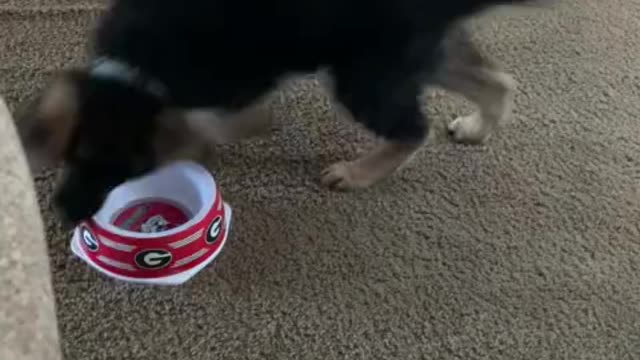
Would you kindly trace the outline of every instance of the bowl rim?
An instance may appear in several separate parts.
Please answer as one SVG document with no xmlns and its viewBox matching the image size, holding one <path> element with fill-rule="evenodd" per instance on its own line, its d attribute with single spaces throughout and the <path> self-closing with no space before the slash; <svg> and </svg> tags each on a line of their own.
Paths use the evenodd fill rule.
<svg viewBox="0 0 640 360">
<path fill-rule="evenodd" d="M 99 220 L 96 215 L 92 216 L 91 221 L 94 225 L 114 236 L 133 238 L 138 240 L 153 239 L 157 239 L 177 234 L 188 230 L 196 226 L 202 222 L 215 204 L 216 199 L 220 197 L 215 180 L 210 172 L 202 166 L 192 161 L 177 161 L 158 169 L 154 173 L 160 173 L 164 171 L 169 171 L 169 169 L 181 167 L 190 171 L 194 172 L 196 176 L 202 180 L 202 185 L 212 190 L 213 196 L 207 198 L 203 205 L 195 215 L 188 221 L 181 225 L 171 229 L 164 231 L 152 233 L 144 233 L 122 229 L 110 223 Z M 197 187 L 197 192 L 202 192 L 202 187 Z M 126 182 L 119 186 L 127 186 Z M 139 200 L 134 198 L 132 202 Z M 144 177 L 137 180 L 141 181 Z"/>
<path fill-rule="evenodd" d="M 139 277 L 118 273 L 104 267 L 101 263 L 97 262 L 89 256 L 87 251 L 80 243 L 79 232 L 80 226 L 76 227 L 71 238 L 70 245 L 72 252 L 91 267 L 100 273 L 114 280 L 143 285 L 158 285 L 162 286 L 166 285 L 171 286 L 183 284 L 194 277 L 218 258 L 229 240 L 231 229 L 233 210 L 228 204 L 223 202 L 223 217 L 225 225 L 225 229 L 222 240 L 216 250 L 206 259 L 201 263 L 177 273 L 169 275 L 156 277 Z"/>
</svg>

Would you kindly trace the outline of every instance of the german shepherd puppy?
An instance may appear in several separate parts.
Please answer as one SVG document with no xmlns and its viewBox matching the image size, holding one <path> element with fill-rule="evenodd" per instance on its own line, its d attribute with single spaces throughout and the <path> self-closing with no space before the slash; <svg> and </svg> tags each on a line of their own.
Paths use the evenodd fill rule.
<svg viewBox="0 0 640 360">
<path fill-rule="evenodd" d="M 228 142 L 258 133 L 268 126 L 268 117 L 260 110 L 263 97 L 288 75 L 324 71 L 326 83 L 343 112 L 386 141 L 362 157 L 329 165 L 321 174 L 321 181 L 329 187 L 340 189 L 364 188 L 382 179 L 399 167 L 424 143 L 430 124 L 420 109 L 418 96 L 425 85 L 437 85 L 462 94 L 478 105 L 479 111 L 451 122 L 449 129 L 453 140 L 466 143 L 481 143 L 509 116 L 515 82 L 479 53 L 460 24 L 465 18 L 495 5 L 524 3 L 528 0 L 451 0 L 440 2 L 415 0 L 115 0 L 102 18 L 95 32 L 90 63 L 84 68 L 67 70 L 54 79 L 18 119 L 19 132 L 31 164 L 36 167 L 64 161 L 65 174 L 54 200 L 67 220 L 75 223 L 90 216 L 98 210 L 109 191 L 126 180 L 143 175 L 157 167 L 168 157 L 168 150 L 179 148 L 185 132 L 197 133 L 212 142 Z"/>
</svg>

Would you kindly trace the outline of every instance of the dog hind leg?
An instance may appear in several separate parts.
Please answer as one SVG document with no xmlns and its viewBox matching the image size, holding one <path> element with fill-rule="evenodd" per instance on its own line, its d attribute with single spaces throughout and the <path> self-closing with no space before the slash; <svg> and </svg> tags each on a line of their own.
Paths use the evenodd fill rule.
<svg viewBox="0 0 640 360">
<path fill-rule="evenodd" d="M 502 71 L 490 60 L 483 56 L 472 42 L 465 28 L 459 27 L 449 33 L 444 42 L 444 56 L 442 64 L 436 74 L 435 82 L 444 88 L 461 94 L 478 106 L 478 110 L 470 115 L 458 117 L 448 127 L 450 134 L 454 141 L 462 143 L 475 144 L 482 143 L 508 119 L 512 110 L 516 83 L 510 75 Z"/>
</svg>

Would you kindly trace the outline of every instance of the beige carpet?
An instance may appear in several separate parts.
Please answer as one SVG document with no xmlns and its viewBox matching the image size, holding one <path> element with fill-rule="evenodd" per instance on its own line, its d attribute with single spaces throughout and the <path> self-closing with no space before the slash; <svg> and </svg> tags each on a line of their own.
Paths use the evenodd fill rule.
<svg viewBox="0 0 640 360">
<path fill-rule="evenodd" d="M 336 122 L 313 81 L 300 81 L 282 93 L 274 109 L 286 122 L 272 137 L 223 149 L 217 168 L 224 193 L 235 209 L 233 235 L 217 263 L 180 288 L 149 288 L 126 285 L 102 278 L 71 256 L 66 235 L 52 216 L 48 198 L 55 175 L 48 172 L 37 179 L 47 226 L 64 353 L 67 359 L 425 359 L 638 359 L 640 352 L 640 3 L 636 0 L 566 0 L 551 10 L 502 11 L 478 22 L 480 42 L 512 71 L 520 82 L 515 120 L 485 147 L 464 147 L 436 139 L 403 171 L 371 191 L 353 194 L 328 193 L 318 185 L 317 174 L 331 160 L 352 156 L 371 144 L 369 137 L 350 124 Z M 96 0 L 0 0 L 0 91 L 13 105 L 40 86 L 50 71 L 77 61 L 83 53 L 84 36 L 100 9 Z M 431 92 L 429 111 L 439 127 L 469 107 L 449 95 Z"/>
</svg>

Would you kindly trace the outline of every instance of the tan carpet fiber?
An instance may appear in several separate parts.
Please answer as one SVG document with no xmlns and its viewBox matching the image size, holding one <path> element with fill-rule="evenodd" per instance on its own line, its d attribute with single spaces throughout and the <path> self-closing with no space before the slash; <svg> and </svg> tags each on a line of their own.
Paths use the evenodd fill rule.
<svg viewBox="0 0 640 360">
<path fill-rule="evenodd" d="M 233 235 L 217 263 L 180 288 L 153 288 L 125 285 L 102 278 L 71 256 L 67 236 L 51 214 L 49 197 L 55 173 L 40 174 L 37 182 L 45 215 L 64 352 L 67 359 L 589 359 L 637 359 L 640 352 L 640 3 L 636 0 L 566 0 L 553 9 L 500 11 L 478 21 L 479 41 L 514 73 L 520 84 L 514 121 L 485 147 L 466 147 L 446 143 L 437 129 L 436 138 L 405 170 L 370 191 L 352 194 L 329 193 L 318 185 L 317 174 L 329 161 L 352 156 L 371 145 L 371 138 L 351 124 L 337 122 L 328 110 L 326 99 L 310 79 L 296 82 L 277 99 L 273 109 L 285 123 L 268 138 L 224 148 L 216 168 L 224 193 L 235 209 Z M 0 91 L 12 105 L 36 89 L 53 70 L 80 60 L 86 33 L 100 10 L 100 0 L 0 0 Z M 438 128 L 458 114 L 469 110 L 468 105 L 446 93 L 429 92 L 430 112 Z"/>
</svg>

